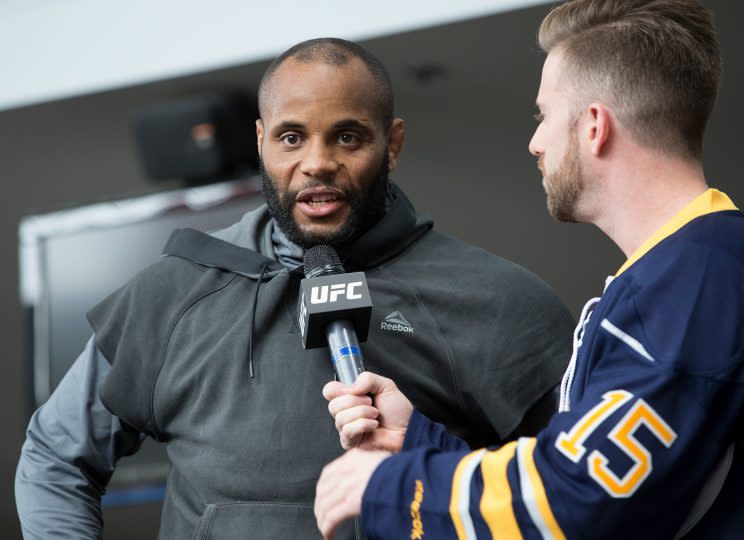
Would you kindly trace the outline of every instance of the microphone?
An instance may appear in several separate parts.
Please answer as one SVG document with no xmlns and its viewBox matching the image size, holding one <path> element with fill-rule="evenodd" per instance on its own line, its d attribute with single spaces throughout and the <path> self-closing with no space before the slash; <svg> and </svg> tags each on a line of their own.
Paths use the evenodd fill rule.
<svg viewBox="0 0 744 540">
<path fill-rule="evenodd" d="M 345 273 L 339 256 L 331 246 L 321 245 L 309 249 L 305 253 L 303 262 L 306 278 L 302 280 L 300 288 L 299 323 L 304 349 L 320 348 L 327 345 L 331 353 L 331 357 L 338 380 L 348 385 L 352 384 L 364 370 L 362 351 L 359 344 L 367 340 L 371 316 L 372 304 L 364 272 Z"/>
</svg>

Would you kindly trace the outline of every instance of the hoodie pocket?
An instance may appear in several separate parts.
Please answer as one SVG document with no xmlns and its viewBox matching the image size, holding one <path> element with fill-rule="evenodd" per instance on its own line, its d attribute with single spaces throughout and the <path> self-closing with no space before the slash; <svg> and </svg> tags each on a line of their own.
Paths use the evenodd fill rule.
<svg viewBox="0 0 744 540">
<path fill-rule="evenodd" d="M 222 504 L 211 504 L 206 506 L 194 532 L 191 540 L 273 540 L 287 538 L 323 540 L 317 527 L 312 505 L 265 502 L 235 502 Z M 355 539 L 356 535 L 353 521 L 348 521 L 339 528 L 336 535 L 337 540 Z"/>
</svg>

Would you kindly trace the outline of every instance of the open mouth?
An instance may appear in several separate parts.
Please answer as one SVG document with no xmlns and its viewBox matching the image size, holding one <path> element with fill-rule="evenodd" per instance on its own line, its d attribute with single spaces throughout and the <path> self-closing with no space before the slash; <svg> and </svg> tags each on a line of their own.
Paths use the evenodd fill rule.
<svg viewBox="0 0 744 540">
<path fill-rule="evenodd" d="M 308 200 L 302 201 L 314 207 L 319 207 L 336 201 L 338 199 L 334 197 L 330 198 L 319 199 L 313 198 Z"/>
<path fill-rule="evenodd" d="M 303 189 L 298 195 L 296 200 L 299 208 L 307 216 L 313 218 L 330 216 L 335 213 L 343 207 L 345 203 L 345 198 L 342 192 L 337 189 L 325 187 Z"/>
</svg>

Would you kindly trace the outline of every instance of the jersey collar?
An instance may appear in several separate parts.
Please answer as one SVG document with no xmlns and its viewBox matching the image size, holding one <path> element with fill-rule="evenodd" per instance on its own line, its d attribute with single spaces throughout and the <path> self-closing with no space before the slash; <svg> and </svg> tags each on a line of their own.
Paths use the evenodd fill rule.
<svg viewBox="0 0 744 540">
<path fill-rule="evenodd" d="M 676 232 L 695 218 L 711 213 L 738 209 L 727 195 L 715 189 L 711 188 L 697 197 L 661 227 L 633 253 L 616 273 L 615 277 L 620 275 L 660 242 Z"/>
</svg>

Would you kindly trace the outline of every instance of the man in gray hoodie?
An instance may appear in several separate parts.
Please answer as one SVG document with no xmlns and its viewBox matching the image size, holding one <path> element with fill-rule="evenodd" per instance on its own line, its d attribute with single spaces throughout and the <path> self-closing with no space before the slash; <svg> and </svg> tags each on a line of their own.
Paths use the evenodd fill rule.
<svg viewBox="0 0 744 540">
<path fill-rule="evenodd" d="M 16 500 L 25 538 L 101 538 L 100 499 L 118 459 L 135 451 L 145 436 L 166 444 L 171 464 L 159 538 L 319 538 L 312 510 L 315 483 L 323 465 L 342 453 L 320 389 L 334 376 L 326 350 L 303 350 L 295 313 L 305 248 L 323 243 L 336 247 L 347 271 L 365 271 L 374 304 L 369 339 L 363 346 L 367 369 L 395 379 L 417 408 L 475 446 L 533 432 L 548 419 L 555 406 L 552 395 L 570 355 L 571 317 L 547 285 L 519 266 L 434 231 L 432 220 L 418 214 L 403 192 L 387 178 L 397 163 L 404 141 L 404 121 L 394 117 L 390 80 L 382 63 L 356 44 L 336 39 L 318 39 L 296 45 L 275 60 L 260 83 L 257 131 L 267 205 L 247 214 L 240 222 L 212 236 L 187 229 L 174 232 L 161 259 L 89 312 L 94 335 L 49 401 L 32 416 L 16 477 Z M 355 522 L 339 530 L 338 538 L 360 537 Z"/>
</svg>

